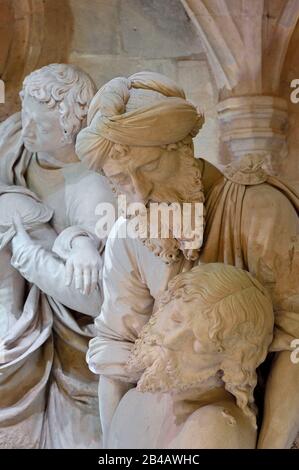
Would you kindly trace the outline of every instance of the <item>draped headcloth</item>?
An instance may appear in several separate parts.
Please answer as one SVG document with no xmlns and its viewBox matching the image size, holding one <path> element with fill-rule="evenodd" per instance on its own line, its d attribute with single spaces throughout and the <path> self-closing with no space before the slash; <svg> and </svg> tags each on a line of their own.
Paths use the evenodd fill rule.
<svg viewBox="0 0 299 470">
<path fill-rule="evenodd" d="M 139 72 L 128 78 L 120 77 L 113 79 L 101 88 L 92 100 L 87 117 L 87 127 L 81 131 L 77 137 L 76 151 L 80 159 L 90 168 L 95 170 L 100 169 L 113 148 L 114 144 L 145 147 L 160 146 L 177 143 L 190 135 L 194 137 L 202 126 L 204 121 L 203 115 L 199 114 L 195 107 L 185 99 L 185 93 L 173 81 L 162 75 L 151 72 Z"/>
</svg>

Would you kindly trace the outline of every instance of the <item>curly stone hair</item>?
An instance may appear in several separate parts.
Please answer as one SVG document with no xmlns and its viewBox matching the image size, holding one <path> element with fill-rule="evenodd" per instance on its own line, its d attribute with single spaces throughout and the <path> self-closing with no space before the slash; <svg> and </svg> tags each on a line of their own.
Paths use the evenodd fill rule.
<svg viewBox="0 0 299 470">
<path fill-rule="evenodd" d="M 66 141 L 74 142 L 78 133 L 86 123 L 87 113 L 92 99 L 96 91 L 95 85 L 89 75 L 79 68 L 73 65 L 65 64 L 51 64 L 34 71 L 25 78 L 20 96 L 22 100 L 28 95 L 37 100 L 38 102 L 47 104 L 49 108 L 53 108 L 57 106 L 60 114 L 60 122 L 65 135 Z"/>
<path fill-rule="evenodd" d="M 210 372 L 221 376 L 225 389 L 235 396 L 237 404 L 256 427 L 256 417 L 253 392 L 257 382 L 256 368 L 265 360 L 273 335 L 274 318 L 272 304 L 269 295 L 260 283 L 247 272 L 235 267 L 218 263 L 195 266 L 192 270 L 178 275 L 169 283 L 168 288 L 160 297 L 157 302 L 157 311 L 145 326 L 136 342 L 128 367 L 137 370 L 147 349 L 147 345 L 155 343 L 152 328 L 155 324 L 159 315 L 163 315 L 163 307 L 176 299 L 182 299 L 187 303 L 193 302 L 187 322 L 193 332 L 195 339 L 200 339 L 200 333 L 203 317 L 208 323 L 209 339 L 214 345 L 215 354 L 219 354 L 219 363 L 215 370 Z M 172 390 L 178 390 L 197 387 L 203 380 L 203 374 L 199 370 L 197 378 L 195 373 L 190 382 L 184 384 L 178 376 L 172 384 Z M 140 381 L 146 383 L 142 376 Z M 145 369 L 144 378 L 148 375 Z"/>
</svg>

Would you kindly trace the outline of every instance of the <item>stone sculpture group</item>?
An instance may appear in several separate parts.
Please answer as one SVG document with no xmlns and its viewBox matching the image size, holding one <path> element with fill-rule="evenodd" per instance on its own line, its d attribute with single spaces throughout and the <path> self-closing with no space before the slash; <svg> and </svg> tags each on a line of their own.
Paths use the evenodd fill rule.
<svg viewBox="0 0 299 470">
<path fill-rule="evenodd" d="M 299 293 L 298 220 L 299 196 L 293 188 L 276 177 L 268 175 L 259 156 L 250 154 L 226 167 L 222 173 L 207 161 L 195 158 L 192 140 L 204 124 L 204 117 L 186 98 L 183 90 L 169 78 L 153 72 L 139 72 L 127 78 L 118 77 L 105 84 L 97 93 L 90 77 L 73 65 L 52 64 L 34 72 L 25 79 L 21 93 L 22 111 L 0 124 L 0 448 L 291 448 L 299 430 L 299 365 L 291 361 L 292 341 L 299 338 Z M 101 203 L 116 205 L 116 194 L 124 194 L 130 203 L 142 204 L 148 212 L 151 204 L 204 204 L 204 228 L 202 244 L 196 248 L 187 248 L 190 240 L 171 231 L 168 238 L 134 238 L 119 236 L 130 221 L 122 216 L 114 224 L 107 239 L 99 239 L 95 230 L 98 219 L 96 208 Z"/>
</svg>

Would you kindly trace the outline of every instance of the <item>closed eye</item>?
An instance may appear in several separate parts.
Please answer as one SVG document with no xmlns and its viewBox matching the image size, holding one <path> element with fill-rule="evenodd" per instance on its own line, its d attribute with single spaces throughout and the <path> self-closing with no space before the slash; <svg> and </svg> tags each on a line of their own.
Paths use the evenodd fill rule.
<svg viewBox="0 0 299 470">
<path fill-rule="evenodd" d="M 111 181 L 115 183 L 115 184 L 119 184 L 123 185 L 129 182 L 130 180 L 129 176 L 122 174 L 118 174 L 120 175 L 116 175 L 112 177 L 111 176 Z"/>
<path fill-rule="evenodd" d="M 181 324 L 183 322 L 183 318 L 181 316 L 179 312 L 173 312 L 171 316 L 171 319 L 176 323 Z"/>
<path fill-rule="evenodd" d="M 158 159 L 155 160 L 150 162 L 146 164 L 141 166 L 140 169 L 140 170 L 145 171 L 153 171 L 157 169 L 159 165 L 160 160 Z"/>
</svg>

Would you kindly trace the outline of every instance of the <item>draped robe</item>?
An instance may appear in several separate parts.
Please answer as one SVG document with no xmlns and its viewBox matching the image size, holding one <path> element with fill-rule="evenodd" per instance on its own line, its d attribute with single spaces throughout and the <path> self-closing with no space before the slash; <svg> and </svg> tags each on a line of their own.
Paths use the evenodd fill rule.
<svg viewBox="0 0 299 470">
<path fill-rule="evenodd" d="M 32 189 L 55 213 L 50 223 L 55 232 L 53 251 L 47 250 L 35 243 L 19 245 L 12 259 L 12 264 L 26 282 L 23 295 L 22 314 L 1 340 L 4 345 L 3 360 L 0 364 L 0 448 L 99 448 L 101 444 L 96 377 L 89 371 L 85 359 L 88 342 L 94 334 L 93 318 L 99 313 L 102 301 L 102 294 L 100 284 L 92 295 L 86 297 L 72 286 L 65 287 L 64 259 L 69 255 L 72 240 L 80 234 L 93 238 L 102 254 L 104 247 L 94 235 L 94 227 L 96 222 L 95 207 L 100 202 L 113 202 L 113 196 L 104 178 L 98 174 L 85 170 L 81 163 L 70 164 L 53 169 L 42 168 L 35 156 L 24 148 L 21 137 L 21 125 L 20 114 L 15 114 L 0 125 L 0 179 L 6 184 Z"/>
</svg>

